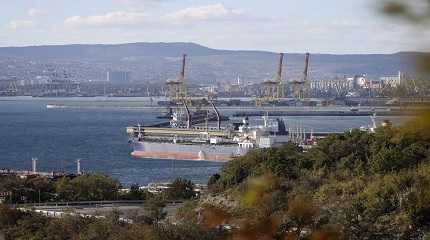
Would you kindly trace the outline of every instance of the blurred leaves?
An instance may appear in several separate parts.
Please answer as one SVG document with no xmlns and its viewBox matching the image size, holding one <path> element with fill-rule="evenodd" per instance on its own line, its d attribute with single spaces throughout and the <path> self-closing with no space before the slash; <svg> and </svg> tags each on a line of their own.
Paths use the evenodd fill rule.
<svg viewBox="0 0 430 240">
<path fill-rule="evenodd" d="M 211 205 L 205 205 L 204 204 L 202 213 L 203 217 L 203 223 L 204 227 L 208 229 L 216 227 L 227 223 L 229 220 L 231 216 L 227 211 L 219 207 Z"/>
<path fill-rule="evenodd" d="M 316 231 L 311 235 L 310 240 L 338 240 L 342 239 L 341 228 L 340 226 L 334 225 L 326 225 L 321 228 L 321 229 Z"/>
<path fill-rule="evenodd" d="M 269 189 L 271 189 L 274 180 L 273 176 L 269 173 L 262 176 L 249 179 L 245 193 L 242 194 L 242 197 L 241 202 L 244 206 L 249 207 L 257 206 L 259 205 L 264 201 L 267 196 L 265 196 L 265 195 Z"/>
<path fill-rule="evenodd" d="M 310 225 L 315 222 L 319 215 L 319 209 L 314 202 L 310 196 L 303 195 L 299 195 L 290 200 L 287 211 L 287 215 L 298 227 L 302 227 Z"/>
<path fill-rule="evenodd" d="M 387 15 L 395 18 L 404 20 L 421 31 L 422 35 L 424 35 L 430 25 L 430 0 L 384 0 L 381 9 L 383 13 Z M 415 59 L 414 63 L 418 69 L 424 73 L 430 73 L 430 54 L 424 53 Z M 428 44 L 428 40 L 423 37 L 422 40 L 423 44 Z"/>
<path fill-rule="evenodd" d="M 383 2 L 382 8 L 382 12 L 388 15 L 404 19 L 414 24 L 430 24 L 430 0 L 411 0 L 407 1 L 403 0 L 387 0 Z"/>
</svg>

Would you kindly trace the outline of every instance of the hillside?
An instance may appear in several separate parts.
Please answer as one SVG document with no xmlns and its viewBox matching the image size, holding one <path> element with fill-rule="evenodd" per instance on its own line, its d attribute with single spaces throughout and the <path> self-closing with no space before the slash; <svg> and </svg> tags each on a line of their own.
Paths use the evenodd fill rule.
<svg viewBox="0 0 430 240">
<path fill-rule="evenodd" d="M 17 65 L 26 65 L 26 61 L 32 61 L 32 66 L 28 66 L 34 75 L 48 64 L 55 68 L 65 69 L 81 80 L 101 80 L 105 78 L 105 73 L 108 69 L 132 71 L 135 81 L 142 82 L 157 81 L 175 76 L 179 68 L 179 57 L 184 53 L 189 54 L 188 79 L 193 83 L 233 82 L 238 74 L 246 81 L 257 82 L 269 77 L 274 73 L 277 65 L 277 53 L 265 51 L 238 51 L 213 49 L 193 43 L 127 43 L 129 44 L 105 45 L 65 45 L 14 47 L 6 47 L 0 48 L 0 69 L 4 76 L 12 75 L 22 78 L 29 78 L 36 77 L 28 74 L 23 76 L 22 67 L 10 67 L 12 61 Z M 373 77 L 388 75 L 395 75 L 398 71 L 413 72 L 410 60 L 419 53 L 374 54 L 366 55 L 355 54 L 349 55 L 319 54 L 313 53 L 311 60 L 311 77 L 315 79 L 328 78 L 339 76 L 361 74 L 365 73 Z M 286 54 L 286 78 L 297 78 L 302 71 L 304 63 L 304 54 Z"/>
</svg>

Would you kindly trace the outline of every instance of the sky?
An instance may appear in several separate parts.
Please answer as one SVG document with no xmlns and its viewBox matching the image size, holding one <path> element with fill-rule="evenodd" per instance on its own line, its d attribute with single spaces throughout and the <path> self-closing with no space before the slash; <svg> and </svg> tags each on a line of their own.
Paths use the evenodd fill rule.
<svg viewBox="0 0 430 240">
<path fill-rule="evenodd" d="M 136 42 L 193 42 L 217 49 L 250 50 L 266 50 L 278 52 L 293 52 L 332 53 L 342 54 L 353 53 L 392 53 L 402 51 L 425 50 L 420 44 L 423 33 L 409 27 L 402 23 L 381 15 L 378 11 L 378 4 L 381 0 L 217 0 L 0 0 L 0 46 L 16 46 L 66 44 L 110 44 Z"/>
</svg>

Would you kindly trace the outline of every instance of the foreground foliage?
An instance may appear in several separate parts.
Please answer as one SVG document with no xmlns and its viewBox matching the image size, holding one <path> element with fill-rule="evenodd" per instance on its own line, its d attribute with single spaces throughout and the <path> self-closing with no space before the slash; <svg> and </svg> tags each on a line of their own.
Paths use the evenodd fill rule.
<svg viewBox="0 0 430 240">
<path fill-rule="evenodd" d="M 245 239 L 421 239 L 429 237 L 430 227 L 430 138 L 429 115 L 398 128 L 390 127 L 380 128 L 373 134 L 356 130 L 340 135 L 333 135 L 321 141 L 317 147 L 303 154 L 295 145 L 287 145 L 277 149 L 257 150 L 235 161 L 228 163 L 220 173 L 211 177 L 209 187 L 215 196 L 226 194 L 238 202 L 237 206 L 218 206 L 224 211 L 233 215 L 224 219 L 227 223 L 238 226 L 239 231 L 233 233 Z"/>
</svg>

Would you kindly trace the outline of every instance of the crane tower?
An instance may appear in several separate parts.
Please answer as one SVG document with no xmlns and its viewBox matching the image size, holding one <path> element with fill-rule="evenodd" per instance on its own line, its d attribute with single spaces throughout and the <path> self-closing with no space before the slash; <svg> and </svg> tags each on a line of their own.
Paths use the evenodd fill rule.
<svg viewBox="0 0 430 240">
<path fill-rule="evenodd" d="M 284 53 L 280 53 L 278 69 L 276 75 L 271 79 L 267 80 L 263 82 L 263 92 L 261 101 L 264 102 L 272 102 L 279 101 L 283 96 L 284 91 L 283 90 L 282 73 L 283 65 Z"/>
<path fill-rule="evenodd" d="M 306 53 L 305 58 L 305 66 L 303 74 L 302 79 L 289 82 L 294 97 L 299 100 L 303 100 L 308 95 L 310 86 L 309 79 L 309 71 L 310 57 L 310 53 Z"/>
<path fill-rule="evenodd" d="M 187 100 L 187 91 L 185 79 L 185 75 L 186 59 L 187 55 L 183 53 L 182 59 L 182 63 L 181 70 L 177 78 L 172 80 L 172 79 L 167 80 L 165 84 L 166 89 L 165 90 L 166 97 L 167 97 L 173 102 L 180 103 Z"/>
</svg>

